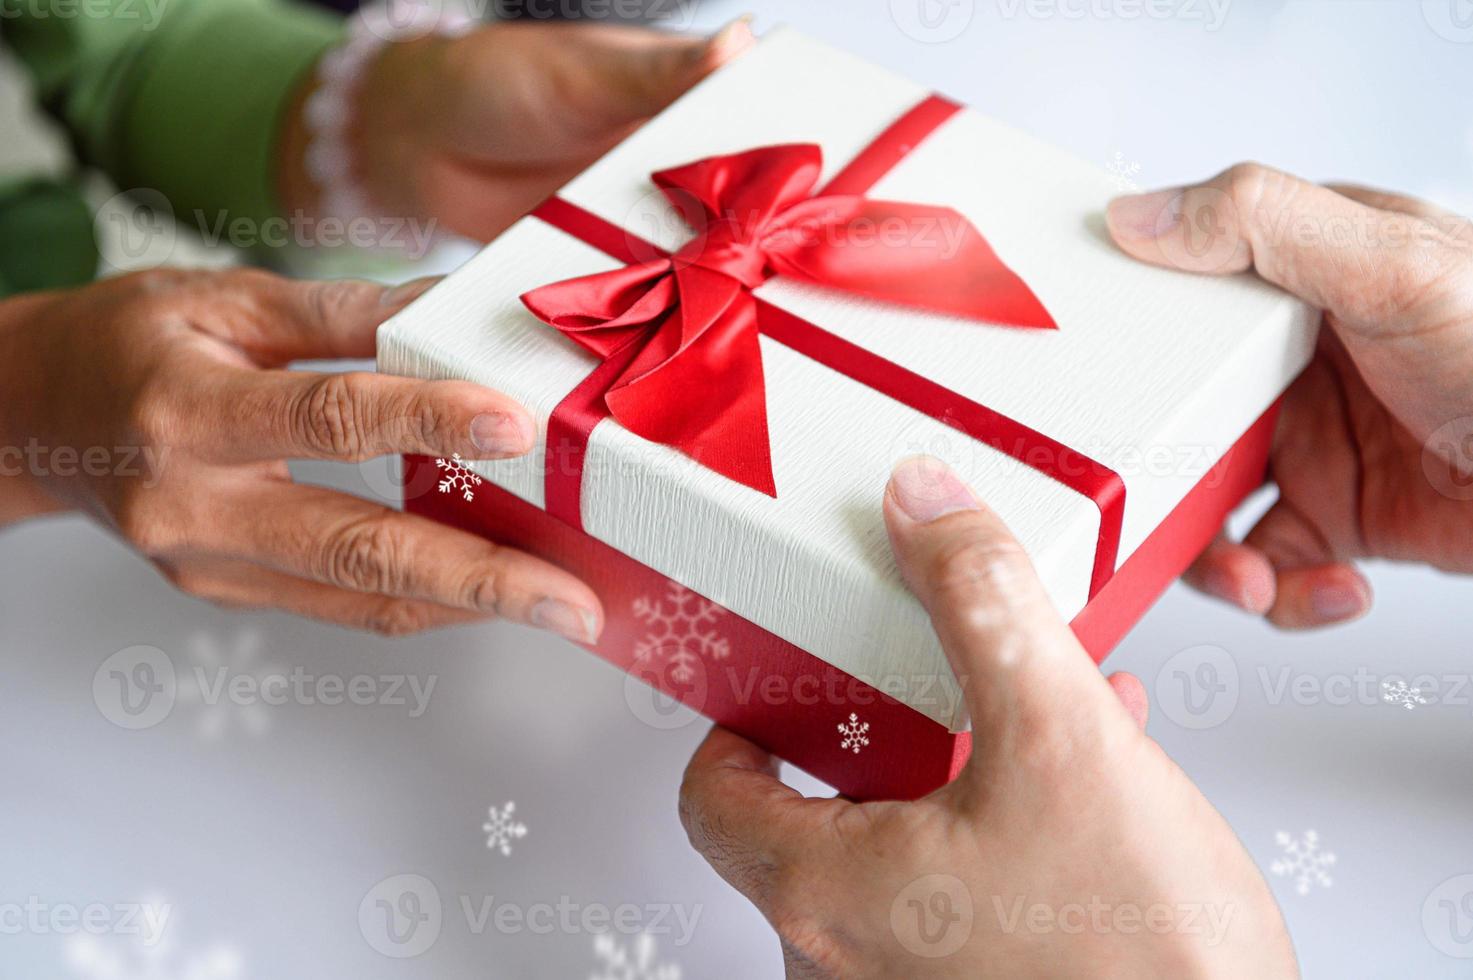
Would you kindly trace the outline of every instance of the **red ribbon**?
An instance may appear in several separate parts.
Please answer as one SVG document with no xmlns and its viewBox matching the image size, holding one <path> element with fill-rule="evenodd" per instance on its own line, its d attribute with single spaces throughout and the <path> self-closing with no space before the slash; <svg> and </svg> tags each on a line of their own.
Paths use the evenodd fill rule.
<svg viewBox="0 0 1473 980">
<path fill-rule="evenodd" d="M 952 208 L 867 199 L 858 193 L 813 193 L 822 167 L 821 149 L 813 144 L 785 144 L 706 159 L 651 175 L 653 181 L 699 233 L 675 254 L 534 289 L 521 297 L 532 313 L 606 361 L 638 344 L 602 393 L 610 415 L 634 434 L 672 447 L 746 486 L 775 496 L 755 298 L 751 291 L 774 273 L 893 303 L 1008 325 L 1053 328 L 1054 322 L 1026 284 L 1003 263 L 973 225 Z"/>
<path fill-rule="evenodd" d="M 532 214 L 627 264 L 624 268 L 537 288 L 521 298 L 537 316 L 604 360 L 554 409 L 549 423 L 546 509 L 580 529 L 582 466 L 592 428 L 609 415 L 640 436 L 673 446 L 709 468 L 774 496 L 758 334 L 766 336 L 986 443 L 1090 498 L 1102 513 L 1090 593 L 1092 597 L 1114 571 L 1124 500 L 1124 482 L 1111 470 L 1050 438 L 755 297 L 750 289 L 777 273 L 879 299 L 1008 325 L 1052 328 L 1054 323 L 1027 285 L 1001 262 L 970 222 L 949 208 L 869 200 L 861 195 L 959 107 L 933 95 L 902 116 L 813 197 L 821 160 L 816 145 L 790 144 L 708 159 L 653 175 L 655 182 L 700 234 L 673 256 L 563 199 L 550 198 Z"/>
</svg>

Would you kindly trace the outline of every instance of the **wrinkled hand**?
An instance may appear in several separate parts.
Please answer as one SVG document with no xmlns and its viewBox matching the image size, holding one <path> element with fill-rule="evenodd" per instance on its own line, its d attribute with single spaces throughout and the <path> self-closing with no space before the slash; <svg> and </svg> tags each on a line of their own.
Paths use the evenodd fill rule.
<svg viewBox="0 0 1473 980">
<path fill-rule="evenodd" d="M 365 119 L 356 148 L 369 194 L 385 214 L 433 219 L 443 228 L 480 240 L 489 240 L 706 75 L 747 48 L 753 40 L 745 21 L 736 21 L 710 39 L 608 24 L 502 23 L 484 27 L 458 39 L 431 37 L 390 45 L 374 63 L 365 80 L 360 106 Z"/>
<path fill-rule="evenodd" d="M 777 780 L 775 761 L 758 747 L 718 726 L 690 763 L 681 793 L 681 816 L 694 846 L 767 917 L 780 938 L 791 978 L 1162 977 L 1278 978 L 1297 975 L 1294 957 L 1281 917 L 1262 877 L 1230 829 L 1189 780 L 1142 731 L 1145 693 L 1128 674 L 1105 680 L 1049 601 L 1019 543 L 941 463 L 918 457 L 899 465 L 884 499 L 885 518 L 904 577 L 928 611 L 966 695 L 974 726 L 973 754 L 957 781 L 914 803 L 806 799 Z"/>
<path fill-rule="evenodd" d="M 1221 536 L 1194 564 L 1187 581 L 1285 627 L 1311 627 L 1358 617 L 1370 608 L 1370 588 L 1351 563 L 1362 556 L 1414 561 L 1454 572 L 1473 572 L 1473 223 L 1411 198 L 1355 187 L 1321 187 L 1257 165 L 1238 165 L 1204 184 L 1118 199 L 1109 208 L 1109 228 L 1122 250 L 1146 262 L 1200 273 L 1229 274 L 1251 270 L 1325 311 L 1318 357 L 1287 393 L 1271 456 L 1270 473 L 1280 498 L 1239 545 Z"/>
<path fill-rule="evenodd" d="M 373 357 L 376 327 L 430 285 L 425 280 L 392 290 L 357 281 L 294 282 L 256 271 L 204 272 L 161 270 L 110 280 L 68 292 L 30 294 L 0 304 L 0 521 L 69 508 L 88 512 L 147 557 L 184 591 L 234 607 L 274 607 L 345 625 L 395 634 L 497 615 L 590 641 L 602 627 L 596 595 L 569 574 L 530 556 L 362 499 L 291 482 L 286 458 L 356 461 L 384 454 L 412 453 L 491 459 L 522 455 L 534 446 L 534 421 L 513 399 L 469 383 L 421 381 L 366 373 L 328 374 L 281 370 L 292 359 Z"/>
</svg>

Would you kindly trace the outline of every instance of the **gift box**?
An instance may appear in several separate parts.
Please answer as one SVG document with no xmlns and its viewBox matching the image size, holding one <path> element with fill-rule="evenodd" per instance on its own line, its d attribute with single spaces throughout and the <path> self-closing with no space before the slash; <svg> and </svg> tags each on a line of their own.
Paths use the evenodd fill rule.
<svg viewBox="0 0 1473 980">
<path fill-rule="evenodd" d="M 1121 255 L 1103 230 L 1103 207 L 1118 189 L 1108 174 L 859 59 L 781 29 L 673 104 L 380 329 L 380 369 L 412 377 L 469 380 L 516 396 L 539 420 L 539 451 L 517 460 L 406 459 L 406 509 L 544 556 L 583 577 L 602 597 L 608 624 L 594 651 L 626 672 L 629 707 L 655 726 L 681 723 L 666 699 L 682 701 L 855 798 L 914 798 L 949 780 L 971 747 L 963 699 L 925 614 L 898 577 L 881 518 L 880 494 L 896 460 L 920 452 L 946 459 L 1003 518 L 1027 550 L 1055 606 L 1099 661 L 1210 539 L 1226 514 L 1262 481 L 1277 399 L 1312 355 L 1315 316 L 1300 304 L 1252 277 L 1208 278 L 1149 267 Z"/>
</svg>

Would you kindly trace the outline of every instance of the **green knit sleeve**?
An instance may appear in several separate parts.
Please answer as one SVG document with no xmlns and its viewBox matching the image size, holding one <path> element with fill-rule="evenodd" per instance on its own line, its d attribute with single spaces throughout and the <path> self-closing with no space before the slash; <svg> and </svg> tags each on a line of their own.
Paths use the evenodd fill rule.
<svg viewBox="0 0 1473 980">
<path fill-rule="evenodd" d="M 342 22 L 331 14 L 278 0 L 0 0 L 0 35 L 33 74 L 42 103 L 67 128 L 82 160 L 105 170 L 122 189 L 148 188 L 165 196 L 179 217 L 201 213 L 212 224 L 222 217 L 262 221 L 278 212 L 274 183 L 276 138 L 288 102 L 321 53 L 339 37 Z"/>
</svg>

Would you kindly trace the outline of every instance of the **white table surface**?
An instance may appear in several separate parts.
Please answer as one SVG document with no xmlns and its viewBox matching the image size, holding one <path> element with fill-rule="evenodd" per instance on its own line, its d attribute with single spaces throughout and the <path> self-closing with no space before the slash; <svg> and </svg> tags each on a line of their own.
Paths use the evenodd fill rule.
<svg viewBox="0 0 1473 980">
<path fill-rule="evenodd" d="M 56 519 L 0 532 L 0 746 L 0 977 L 189 980 L 235 977 L 398 977 L 581 978 L 600 975 L 594 937 L 578 918 L 629 903 L 658 932 L 656 962 L 678 966 L 686 980 L 775 977 L 781 962 L 765 922 L 688 850 L 673 805 L 681 771 L 706 724 L 656 731 L 629 710 L 619 673 L 567 644 L 521 628 L 492 624 L 392 642 L 265 614 L 230 614 L 173 593 L 145 564 L 80 519 Z M 1473 584 L 1414 569 L 1371 565 L 1378 606 L 1369 619 L 1340 629 L 1289 636 L 1174 587 L 1107 663 L 1142 675 L 1155 701 L 1150 729 L 1225 814 L 1266 872 L 1280 852 L 1274 835 L 1318 830 L 1334 879 L 1299 895 L 1290 877 L 1270 874 L 1309 977 L 1377 978 L 1473 976 L 1473 953 L 1473 877 L 1473 853 L 1473 649 L 1466 628 Z M 750 8 L 761 26 L 782 20 L 901 70 L 1105 165 L 1119 153 L 1143 186 L 1204 176 L 1237 159 L 1258 158 L 1313 176 L 1387 184 L 1473 211 L 1473 123 L 1465 110 L 1473 82 L 1473 33 L 1467 1 L 1230 2 L 1219 22 L 1206 0 L 1154 21 L 1128 0 L 884 0 L 709 2 L 679 8 L 704 29 Z M 194 666 L 221 664 L 233 675 L 395 676 L 434 686 L 422 715 L 396 704 L 209 706 L 189 697 Z M 168 716 L 142 731 L 117 727 L 116 699 L 94 694 L 94 676 L 106 657 L 138 645 L 160 649 L 183 680 Z M 396 898 L 399 874 L 422 875 L 442 900 L 438 937 L 420 957 L 396 960 L 374 951 L 376 898 Z M 142 903 L 169 907 L 163 943 L 146 948 L 141 935 L 68 936 L 65 919 L 15 927 L 31 913 Z M 364 493 L 385 493 L 387 469 L 302 466 L 298 475 Z M 505 856 L 484 846 L 486 807 L 513 801 L 526 832 Z M 1381 680 L 1417 677 L 1430 699 L 1412 711 L 1381 701 Z M 24 151 L 28 136 L 5 142 L 4 163 L 49 159 L 50 150 Z M 502 903 L 553 929 L 496 927 Z M 674 913 L 696 918 L 686 938 Z M 8 111 L 0 127 L 27 134 Z"/>
</svg>

